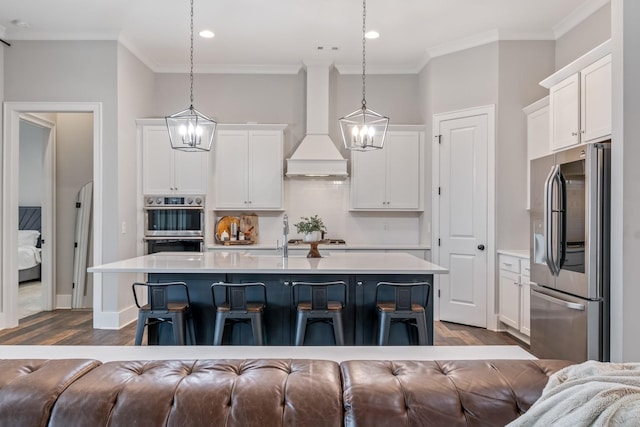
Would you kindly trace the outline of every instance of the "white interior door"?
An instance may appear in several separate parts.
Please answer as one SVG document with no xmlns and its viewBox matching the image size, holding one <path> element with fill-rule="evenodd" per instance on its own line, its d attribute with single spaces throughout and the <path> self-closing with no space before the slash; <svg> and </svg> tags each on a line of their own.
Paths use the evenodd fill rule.
<svg viewBox="0 0 640 427">
<path fill-rule="evenodd" d="M 436 125 L 436 130 L 440 136 L 439 153 L 439 174 L 437 184 L 439 188 L 439 228 L 436 235 L 439 240 L 439 264 L 449 269 L 449 274 L 440 276 L 440 320 L 482 327 L 487 327 L 487 257 L 488 179 L 487 174 L 488 114 L 481 114 L 440 120 Z"/>
</svg>

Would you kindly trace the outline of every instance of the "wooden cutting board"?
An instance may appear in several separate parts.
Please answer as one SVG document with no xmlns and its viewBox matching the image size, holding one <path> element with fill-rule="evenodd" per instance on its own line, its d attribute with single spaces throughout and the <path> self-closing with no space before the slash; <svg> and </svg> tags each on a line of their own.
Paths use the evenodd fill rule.
<svg viewBox="0 0 640 427">
<path fill-rule="evenodd" d="M 246 237 L 248 232 L 248 239 L 254 243 L 259 243 L 259 224 L 258 215 L 240 215 L 240 232 L 244 232 Z"/>
</svg>

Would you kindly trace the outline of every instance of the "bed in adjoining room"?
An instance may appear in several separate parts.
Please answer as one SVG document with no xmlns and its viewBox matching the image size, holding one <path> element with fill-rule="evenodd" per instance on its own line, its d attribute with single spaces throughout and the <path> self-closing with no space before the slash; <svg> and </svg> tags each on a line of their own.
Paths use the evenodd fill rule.
<svg viewBox="0 0 640 427">
<path fill-rule="evenodd" d="M 41 207 L 19 206 L 19 213 L 18 259 L 19 277 L 19 283 L 41 279 Z"/>
</svg>

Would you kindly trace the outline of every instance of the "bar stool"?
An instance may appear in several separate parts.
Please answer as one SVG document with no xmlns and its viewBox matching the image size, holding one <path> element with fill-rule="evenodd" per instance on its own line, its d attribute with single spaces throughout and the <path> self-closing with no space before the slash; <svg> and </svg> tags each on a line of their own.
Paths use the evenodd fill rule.
<svg viewBox="0 0 640 427">
<path fill-rule="evenodd" d="M 176 345 L 187 345 L 186 332 L 188 327 L 189 338 L 190 344 L 195 344 L 195 334 L 188 287 L 185 282 L 153 283 L 141 283 L 137 282 L 132 284 L 132 289 L 135 303 L 139 310 L 135 341 L 135 345 L 141 345 L 145 327 L 148 327 L 148 344 L 155 343 L 157 339 L 156 325 L 167 322 L 172 324 L 173 336 Z M 148 303 L 142 306 L 139 303 L 136 290 L 146 289 L 148 297 Z M 173 289 L 183 296 L 173 301 L 169 298 L 169 292 Z"/>
<path fill-rule="evenodd" d="M 344 281 L 334 281 L 332 282 L 293 282 L 292 286 L 294 297 L 294 302 L 297 312 L 295 344 L 297 346 L 303 345 L 305 336 L 307 322 L 323 321 L 324 322 L 331 322 L 333 325 L 335 344 L 340 346 L 344 346 L 344 334 L 342 318 L 342 314 L 343 308 L 346 303 L 346 285 Z M 341 301 L 328 301 L 328 292 L 331 287 L 341 287 L 343 295 Z M 300 291 L 306 288 L 310 290 L 310 299 L 306 301 L 300 301 Z"/>
<path fill-rule="evenodd" d="M 428 303 L 429 293 L 431 284 L 427 282 L 406 283 L 388 282 L 379 282 L 376 287 L 376 306 L 378 317 L 378 346 L 388 345 L 390 329 L 392 321 L 401 321 L 409 325 L 417 326 L 418 336 L 418 345 L 428 345 L 428 333 L 427 333 L 425 309 Z M 413 290 L 417 288 L 424 288 L 426 292 L 426 296 L 424 305 L 414 302 Z M 394 299 L 391 301 L 382 301 L 379 296 L 380 290 L 384 288 L 392 288 L 394 291 Z"/>
<path fill-rule="evenodd" d="M 213 341 L 213 345 L 221 345 L 225 326 L 227 320 L 234 322 L 251 322 L 254 345 L 263 346 L 263 314 L 266 307 L 266 288 L 265 284 L 260 282 L 239 284 L 218 282 L 211 285 L 211 289 L 213 305 L 216 312 L 216 320 Z M 262 301 L 258 302 L 247 302 L 247 291 L 252 288 L 262 290 Z M 218 303 L 215 292 L 216 288 L 224 288 L 225 298 L 224 302 Z"/>
</svg>

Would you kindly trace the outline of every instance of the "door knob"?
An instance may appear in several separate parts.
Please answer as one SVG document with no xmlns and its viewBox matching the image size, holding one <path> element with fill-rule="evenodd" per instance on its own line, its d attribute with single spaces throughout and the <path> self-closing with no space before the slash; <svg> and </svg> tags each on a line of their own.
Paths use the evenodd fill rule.
<svg viewBox="0 0 640 427">
<path fill-rule="evenodd" d="M 486 247 L 482 244 L 478 245 L 477 248 L 481 251 L 483 251 L 485 248 Z"/>
</svg>

